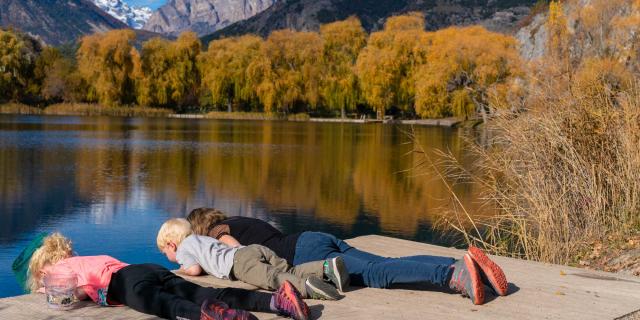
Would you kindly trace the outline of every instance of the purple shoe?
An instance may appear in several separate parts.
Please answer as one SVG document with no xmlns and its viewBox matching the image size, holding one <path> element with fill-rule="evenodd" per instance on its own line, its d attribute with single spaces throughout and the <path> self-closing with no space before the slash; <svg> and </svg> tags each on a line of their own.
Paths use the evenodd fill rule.
<svg viewBox="0 0 640 320">
<path fill-rule="evenodd" d="M 221 301 L 215 300 L 210 301 L 208 300 L 203 303 L 201 310 L 201 320 L 258 320 L 254 315 L 247 311 L 236 309 L 232 309 L 225 303 Z"/>
<path fill-rule="evenodd" d="M 275 306 L 279 314 L 285 316 L 290 317 L 296 320 L 308 320 L 310 312 L 308 307 L 301 297 L 301 295 L 298 291 L 289 281 L 285 281 L 274 294 Z"/>
</svg>

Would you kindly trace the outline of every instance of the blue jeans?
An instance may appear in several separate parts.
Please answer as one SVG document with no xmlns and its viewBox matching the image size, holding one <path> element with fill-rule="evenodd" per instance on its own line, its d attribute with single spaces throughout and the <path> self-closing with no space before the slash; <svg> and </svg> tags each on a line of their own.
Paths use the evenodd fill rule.
<svg viewBox="0 0 640 320">
<path fill-rule="evenodd" d="M 318 232 L 303 232 L 297 241 L 294 259 L 294 265 L 341 256 L 343 257 L 353 285 L 377 288 L 388 288 L 394 284 L 426 283 L 438 286 L 447 287 L 451 271 L 451 266 L 456 260 L 449 257 L 430 256 L 426 255 L 393 258 L 383 257 L 359 250 L 330 234 Z"/>
</svg>

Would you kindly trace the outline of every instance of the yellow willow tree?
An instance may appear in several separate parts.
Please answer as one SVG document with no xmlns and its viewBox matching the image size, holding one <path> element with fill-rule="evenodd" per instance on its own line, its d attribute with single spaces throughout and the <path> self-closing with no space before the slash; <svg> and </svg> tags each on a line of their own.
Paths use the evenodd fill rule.
<svg viewBox="0 0 640 320">
<path fill-rule="evenodd" d="M 319 93 L 321 68 L 322 40 L 317 33 L 307 32 L 297 32 L 289 30 L 281 30 L 272 32 L 261 48 L 261 54 L 252 61 L 247 70 L 248 76 L 256 89 L 257 95 L 267 112 L 277 111 L 290 112 L 294 107 L 302 105 L 308 108 L 315 108 L 319 101 Z"/>
<path fill-rule="evenodd" d="M 88 85 L 87 100 L 92 101 L 97 101 L 105 105 L 111 106 L 131 103 L 135 100 L 134 71 L 139 61 L 139 55 L 133 44 L 136 36 L 133 30 L 114 30 L 107 32 L 83 37 L 77 53 L 78 70 L 82 78 Z"/>
<path fill-rule="evenodd" d="M 172 42 L 159 38 L 152 39 L 144 43 L 138 73 L 138 103 L 142 105 L 167 106 L 179 108 L 196 102 L 200 81 L 200 75 L 197 65 L 197 60 L 201 50 L 201 44 L 195 33 L 187 32 L 180 35 L 177 40 Z"/>
<path fill-rule="evenodd" d="M 185 32 L 180 35 L 176 41 L 172 43 L 171 50 L 171 56 L 172 66 L 169 73 L 169 77 L 171 86 L 171 98 L 179 107 L 183 107 L 197 103 L 198 94 L 201 78 L 197 64 L 199 55 L 202 49 L 202 45 L 196 33 L 192 32 Z"/>
<path fill-rule="evenodd" d="M 361 50 L 366 44 L 366 34 L 359 19 L 352 17 L 346 20 L 332 23 L 321 26 L 320 33 L 324 41 L 323 55 L 322 58 L 323 68 L 320 92 L 324 104 L 331 109 L 339 109 L 342 118 L 346 118 L 346 110 L 354 110 L 359 99 L 359 88 L 357 78 L 355 74 L 355 63 Z"/>
<path fill-rule="evenodd" d="M 393 106 L 397 107 L 402 110 L 408 111 L 413 106 L 415 90 L 412 75 L 418 66 L 423 63 L 425 53 L 416 46 L 425 33 L 424 29 L 425 25 L 424 16 L 419 13 L 412 13 L 407 15 L 389 18 L 385 24 L 384 30 L 370 35 L 367 45 L 361 52 L 356 63 L 356 72 L 364 98 L 368 104 L 375 109 L 379 118 L 383 118 L 386 110 Z"/>
<path fill-rule="evenodd" d="M 491 32 L 479 26 L 462 28 L 452 27 L 429 34 L 424 40 L 428 45 L 426 63 L 420 67 L 414 77 L 416 88 L 416 112 L 422 117 L 440 117 L 453 115 L 467 117 L 474 115 L 476 110 L 486 117 L 490 96 L 501 96 L 504 100 L 510 87 L 521 73 L 520 67 L 521 63 L 517 48 L 517 42 L 513 37 Z"/>
<path fill-rule="evenodd" d="M 217 106 L 226 106 L 230 113 L 234 106 L 244 105 L 252 107 L 257 103 L 256 91 L 247 74 L 248 67 L 261 53 L 261 48 L 263 41 L 260 37 L 249 35 L 240 37 L 217 40 L 210 43 L 207 51 L 200 56 L 199 65 L 202 75 L 202 86 L 208 93 L 205 103 Z"/>
<path fill-rule="evenodd" d="M 161 38 L 153 38 L 142 45 L 141 58 L 139 74 L 139 79 L 137 83 L 137 100 L 140 105 L 147 106 L 163 106 L 169 104 L 171 93 L 170 84 L 170 80 L 168 75 L 171 63 L 169 60 L 170 42 Z"/>
</svg>

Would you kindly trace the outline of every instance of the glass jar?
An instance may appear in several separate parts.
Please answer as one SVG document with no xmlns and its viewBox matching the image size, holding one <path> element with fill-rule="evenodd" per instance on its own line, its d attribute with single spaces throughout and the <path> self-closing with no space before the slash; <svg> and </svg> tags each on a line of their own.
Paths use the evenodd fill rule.
<svg viewBox="0 0 640 320">
<path fill-rule="evenodd" d="M 45 293 L 48 306 L 53 309 L 60 310 L 68 310 L 72 308 L 75 301 L 76 300 L 74 295 L 77 285 L 77 277 L 75 273 L 69 272 L 71 273 L 58 273 L 48 274 L 44 276 Z"/>
</svg>

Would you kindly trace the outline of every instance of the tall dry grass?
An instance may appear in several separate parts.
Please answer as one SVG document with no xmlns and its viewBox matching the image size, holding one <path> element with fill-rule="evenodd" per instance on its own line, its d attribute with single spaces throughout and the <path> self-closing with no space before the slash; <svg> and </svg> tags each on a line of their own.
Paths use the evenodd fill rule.
<svg viewBox="0 0 640 320">
<path fill-rule="evenodd" d="M 93 116 L 107 116 L 130 117 L 165 117 L 174 112 L 172 110 L 166 109 L 143 107 L 130 107 L 124 106 L 110 107 L 93 104 L 77 103 L 62 103 L 49 106 L 45 108 L 43 113 L 49 115 L 70 115 Z"/>
<path fill-rule="evenodd" d="M 42 113 L 42 109 L 18 103 L 8 103 L 4 104 L 0 104 L 0 114 L 40 114 Z"/>
<path fill-rule="evenodd" d="M 452 190 L 454 208 L 443 213 L 441 221 L 448 227 L 461 232 L 469 243 L 480 245 L 495 254 L 540 261 L 564 264 L 573 263 L 589 242 L 614 234 L 628 234 L 640 227 L 640 86 L 624 73 L 604 69 L 599 61 L 594 65 L 588 64 L 572 78 L 572 83 L 565 92 L 549 90 L 542 86 L 530 97 L 527 110 L 521 113 L 499 115 L 486 124 L 488 139 L 482 143 L 471 141 L 469 145 L 477 160 L 475 167 L 469 170 L 462 169 L 454 158 L 443 153 L 446 159 L 444 163 L 436 163 L 418 146 L 416 151 L 426 156 L 424 164 L 438 169 L 442 180 L 481 185 L 484 192 L 482 202 L 495 213 L 486 217 L 467 212 Z"/>
</svg>

